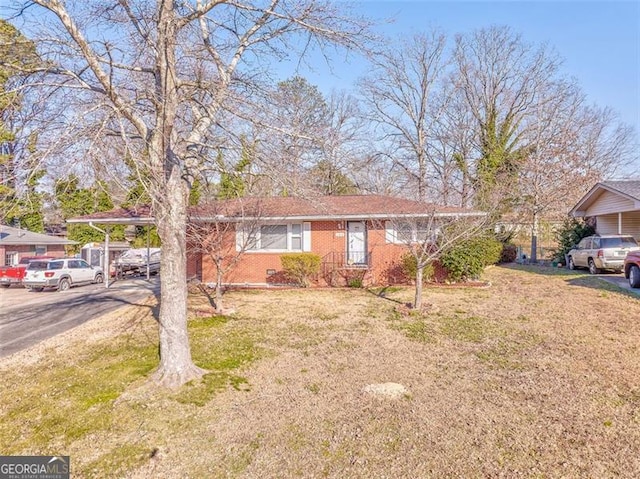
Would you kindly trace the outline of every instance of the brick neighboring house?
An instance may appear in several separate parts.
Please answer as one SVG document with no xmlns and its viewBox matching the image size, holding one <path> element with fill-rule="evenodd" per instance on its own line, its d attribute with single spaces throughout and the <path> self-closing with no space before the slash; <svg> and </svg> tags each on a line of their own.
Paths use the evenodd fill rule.
<svg viewBox="0 0 640 479">
<path fill-rule="evenodd" d="M 30 256 L 43 255 L 55 257 L 65 257 L 65 245 L 73 245 L 78 243 L 67 239 L 33 232 L 4 225 L 0 225 L 0 266 L 13 266 L 18 264 L 21 258 Z"/>
<path fill-rule="evenodd" d="M 285 283 L 280 258 L 282 254 L 294 252 L 312 252 L 322 257 L 322 270 L 318 284 L 346 284 L 351 278 L 359 278 L 370 284 L 391 284 L 405 279 L 400 267 L 401 256 L 408 250 L 403 241 L 412 231 L 395 231 L 403 222 L 486 215 L 484 213 L 453 207 L 445 207 L 399 198 L 377 195 L 348 195 L 306 198 L 294 197 L 249 197 L 231 200 L 218 201 L 189 209 L 190 225 L 222 224 L 221 256 L 237 257 L 237 262 L 224 278 L 225 285 L 262 286 Z M 203 283 L 216 283 L 216 265 L 202 244 L 206 242 L 203 236 L 197 240 L 189 239 L 187 247 L 187 279 L 200 279 Z M 146 207 L 135 210 L 121 209 L 98 213 L 68 220 L 73 223 L 90 222 L 105 224 L 148 224 L 153 218 Z"/>
<path fill-rule="evenodd" d="M 350 195 L 308 198 L 290 197 L 249 198 L 219 202 L 214 205 L 196 208 L 191 211 L 191 221 L 201 223 L 226 222 L 235 224 L 235 228 L 228 228 L 227 251 L 240 250 L 248 235 L 254 236 L 235 266 L 224 279 L 225 284 L 238 285 L 266 285 L 287 282 L 283 276 L 280 258 L 283 253 L 300 252 L 312 252 L 322 257 L 322 268 L 318 284 L 344 285 L 356 277 L 369 284 L 392 284 L 405 279 L 400 266 L 401 257 L 408 251 L 403 240 L 410 231 L 395 231 L 399 228 L 427 219 L 485 215 L 481 213 L 453 207 L 445 207 L 392 197 L 376 195 Z M 206 283 L 215 283 L 216 273 L 214 262 L 192 244 L 188 248 L 188 276 L 197 278 Z"/>
</svg>

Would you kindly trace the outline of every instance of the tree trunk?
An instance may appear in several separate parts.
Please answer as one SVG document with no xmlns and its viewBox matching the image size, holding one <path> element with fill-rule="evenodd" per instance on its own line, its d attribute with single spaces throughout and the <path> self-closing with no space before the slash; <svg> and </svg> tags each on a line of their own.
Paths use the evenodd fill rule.
<svg viewBox="0 0 640 479">
<path fill-rule="evenodd" d="M 423 273 L 424 267 L 418 267 L 416 270 L 416 277 L 414 305 L 414 309 L 419 310 L 422 308 L 422 301 L 423 279 Z"/>
<path fill-rule="evenodd" d="M 176 388 L 203 375 L 204 371 L 192 362 L 187 327 L 187 311 L 186 256 L 186 200 L 180 184 L 179 170 L 176 168 L 166 184 L 165 194 L 170 200 L 161 206 L 158 216 L 158 232 L 162 242 L 161 272 L 160 276 L 161 288 L 160 314 L 159 318 L 160 364 L 152 379 L 161 385 L 170 388 Z"/>
<path fill-rule="evenodd" d="M 531 241 L 531 246 L 530 263 L 537 263 L 537 241 L 539 226 L 539 220 L 538 213 L 534 211 L 533 215 L 533 219 Z"/>
<path fill-rule="evenodd" d="M 215 302 L 216 312 L 220 314 L 223 312 L 223 276 L 222 265 L 217 265 L 217 274 L 215 296 Z"/>
</svg>

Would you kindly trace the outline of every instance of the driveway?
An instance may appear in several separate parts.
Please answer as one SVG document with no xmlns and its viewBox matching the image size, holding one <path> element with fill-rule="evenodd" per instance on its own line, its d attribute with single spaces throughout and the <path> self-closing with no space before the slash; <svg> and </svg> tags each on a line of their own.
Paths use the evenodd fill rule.
<svg viewBox="0 0 640 479">
<path fill-rule="evenodd" d="M 50 291 L 30 292 L 23 288 L 0 289 L 0 358 L 31 346 L 45 339 L 49 338 L 123 306 L 140 303 L 151 294 L 159 295 L 159 278 L 155 277 L 149 281 L 139 279 L 115 282 L 108 289 L 101 285 L 92 285 L 74 288 L 64 292 Z"/>
<path fill-rule="evenodd" d="M 624 276 L 624 274 L 599 274 L 598 277 L 608 282 L 637 295 L 640 296 L 640 288 L 631 288 L 628 281 Z"/>
</svg>

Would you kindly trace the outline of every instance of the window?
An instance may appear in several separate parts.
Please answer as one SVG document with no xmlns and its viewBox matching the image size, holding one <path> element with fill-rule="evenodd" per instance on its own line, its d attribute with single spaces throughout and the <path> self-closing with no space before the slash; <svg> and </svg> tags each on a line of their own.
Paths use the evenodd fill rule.
<svg viewBox="0 0 640 479">
<path fill-rule="evenodd" d="M 276 224 L 262 225 L 253 231 L 249 231 L 245 229 L 239 228 L 237 232 L 236 244 L 237 250 L 245 249 L 249 251 L 302 251 L 306 248 L 310 249 L 310 239 L 304 237 L 310 233 L 310 228 L 303 228 L 303 223 L 289 223 L 287 224 Z"/>
<path fill-rule="evenodd" d="M 18 263 L 18 253 L 16 252 L 6 252 L 5 255 L 4 265 L 7 266 L 16 266 Z"/>
<path fill-rule="evenodd" d="M 423 243 L 429 241 L 435 241 L 439 230 L 433 222 L 428 220 L 422 221 L 400 221 L 396 222 L 388 221 L 386 225 L 386 238 L 388 243 L 400 243 L 404 244 L 413 243 Z"/>
<path fill-rule="evenodd" d="M 578 245 L 578 249 L 590 249 L 591 247 L 591 238 L 583 238 Z"/>
<path fill-rule="evenodd" d="M 260 245 L 260 249 L 271 250 L 287 250 L 287 225 L 265 225 L 260 228 L 260 236 L 259 241 Z"/>
<path fill-rule="evenodd" d="M 291 224 L 291 250 L 297 251 L 301 251 L 303 249 L 302 240 L 302 224 Z"/>
<path fill-rule="evenodd" d="M 41 256 L 46 255 L 47 251 L 47 246 L 45 245 L 36 245 L 34 251 L 36 256 Z"/>
</svg>

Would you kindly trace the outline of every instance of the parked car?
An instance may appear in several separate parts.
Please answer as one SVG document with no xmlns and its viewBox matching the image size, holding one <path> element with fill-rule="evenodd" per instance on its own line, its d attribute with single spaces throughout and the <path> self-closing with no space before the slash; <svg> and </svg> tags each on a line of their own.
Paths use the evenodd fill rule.
<svg viewBox="0 0 640 479">
<path fill-rule="evenodd" d="M 59 259 L 44 261 L 31 261 L 27 267 L 25 275 L 23 280 L 23 284 L 32 291 L 41 291 L 45 288 L 55 288 L 59 291 L 64 291 L 73 286 L 95 283 L 102 283 L 104 278 L 102 269 L 98 267 L 92 267 L 85 260 L 74 258 L 63 258 Z"/>
<path fill-rule="evenodd" d="M 626 256 L 624 262 L 624 271 L 625 277 L 629 280 L 629 284 L 631 288 L 640 288 L 640 250 L 635 250 L 629 252 Z"/>
<path fill-rule="evenodd" d="M 583 268 L 588 268 L 591 274 L 597 274 L 604 270 L 613 270 L 619 273 L 623 271 L 625 258 L 630 251 L 640 250 L 640 248 L 634 238 L 628 235 L 595 235 L 584 238 L 572 249 L 568 253 L 568 265 L 570 269 Z"/>
<path fill-rule="evenodd" d="M 36 260 L 45 260 L 54 259 L 53 257 L 47 256 L 32 256 L 30 257 L 25 257 L 21 258 L 19 264 L 14 266 L 4 266 L 0 267 L 0 286 L 7 288 L 13 285 L 20 285 L 25 275 L 26 269 L 29 263 Z"/>
<path fill-rule="evenodd" d="M 120 278 L 129 275 L 146 275 L 148 262 L 149 273 L 153 275 L 158 274 L 160 270 L 161 248 L 150 248 L 148 251 L 147 248 L 132 248 L 120 254 L 114 262 L 115 270 L 113 274 Z"/>
</svg>

